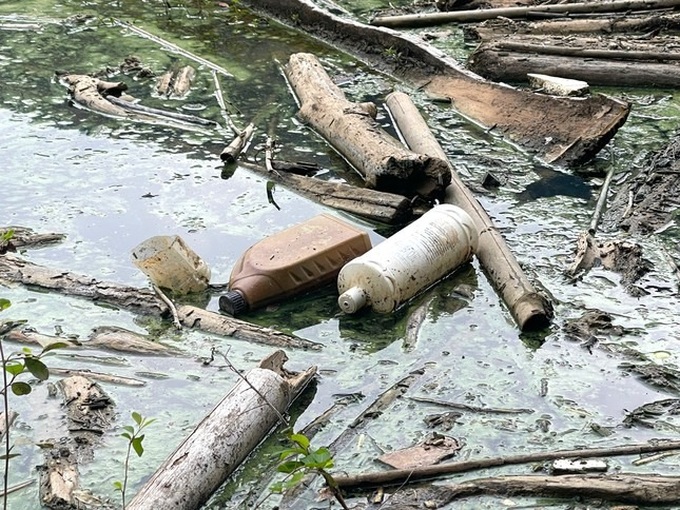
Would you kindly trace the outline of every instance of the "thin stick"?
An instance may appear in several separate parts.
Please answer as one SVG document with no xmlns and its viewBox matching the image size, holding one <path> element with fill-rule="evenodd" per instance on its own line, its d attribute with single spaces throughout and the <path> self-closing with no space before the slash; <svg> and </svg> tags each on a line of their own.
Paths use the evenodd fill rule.
<svg viewBox="0 0 680 510">
<path fill-rule="evenodd" d="M 36 480 L 27 480 L 25 481 L 8 488 L 1 494 L 0 493 L 0 497 L 4 497 L 12 493 L 20 490 L 28 486 L 32 485 L 35 481 Z"/>
<path fill-rule="evenodd" d="M 174 304 L 163 292 L 157 285 L 152 283 L 153 290 L 158 296 L 168 307 L 173 317 L 173 324 L 177 330 L 182 330 L 182 325 L 179 319 L 178 313 L 176 308 Z"/>
<path fill-rule="evenodd" d="M 288 427 L 289 423 L 273 404 L 271 404 L 263 394 L 247 380 L 247 378 L 231 363 L 226 354 L 223 353 L 213 348 L 210 355 L 214 356 L 215 353 L 219 353 L 223 358 L 225 362 L 231 370 L 249 386 L 275 413 L 284 427 Z"/>
<path fill-rule="evenodd" d="M 233 75 L 224 68 L 190 52 L 181 48 L 175 44 L 165 40 L 127 22 L 121 20 L 115 19 L 114 23 L 119 26 L 126 28 L 138 35 L 170 49 L 174 52 L 179 54 L 222 75 L 228 77 L 233 78 Z"/>
<path fill-rule="evenodd" d="M 594 236 L 606 203 L 609 187 L 615 171 L 614 165 L 612 164 L 603 183 L 593 216 L 590 224 L 589 231 Z"/>
<path fill-rule="evenodd" d="M 237 136 L 241 134 L 242 130 L 238 129 L 231 118 L 228 112 L 221 85 L 216 71 L 212 69 L 212 74 L 215 87 L 215 96 L 219 105 L 221 113 L 227 125 L 232 131 Z"/>
<path fill-rule="evenodd" d="M 465 411 L 485 413 L 510 414 L 530 414 L 536 412 L 532 409 L 524 408 L 504 408 L 482 407 L 463 404 L 425 397 L 411 396 L 410 399 L 419 402 L 429 403 Z"/>
<path fill-rule="evenodd" d="M 448 463 L 417 468 L 394 470 L 381 472 L 342 476 L 338 475 L 336 481 L 339 487 L 369 487 L 400 484 L 407 480 L 413 481 L 487 468 L 507 465 L 522 464 L 554 460 L 564 458 L 578 458 L 607 457 L 653 453 L 675 450 L 680 450 L 680 441 L 668 441 L 654 444 L 644 443 L 613 447 L 542 452 L 527 454 Z"/>
</svg>

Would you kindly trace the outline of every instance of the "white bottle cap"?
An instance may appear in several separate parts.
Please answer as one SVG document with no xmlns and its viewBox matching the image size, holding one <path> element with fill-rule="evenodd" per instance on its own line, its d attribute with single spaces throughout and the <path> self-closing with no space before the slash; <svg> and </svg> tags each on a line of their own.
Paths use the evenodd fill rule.
<svg viewBox="0 0 680 510">
<path fill-rule="evenodd" d="M 341 309 L 346 313 L 353 314 L 366 305 L 366 300 L 367 298 L 364 290 L 359 287 L 352 287 L 339 296 L 338 303 Z"/>
</svg>

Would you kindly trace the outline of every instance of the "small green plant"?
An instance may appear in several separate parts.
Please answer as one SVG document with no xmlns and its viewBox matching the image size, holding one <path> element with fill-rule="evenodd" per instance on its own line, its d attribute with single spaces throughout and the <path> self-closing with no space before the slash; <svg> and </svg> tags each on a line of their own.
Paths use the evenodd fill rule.
<svg viewBox="0 0 680 510">
<path fill-rule="evenodd" d="M 276 470 L 287 475 L 285 480 L 273 484 L 271 491 L 277 493 L 281 493 L 298 485 L 307 474 L 314 474 L 322 477 L 331 493 L 340 504 L 344 510 L 348 510 L 348 507 L 335 480 L 328 470 L 334 466 L 333 456 L 327 447 L 322 447 L 315 449 L 310 446 L 310 441 L 304 434 L 294 433 L 288 437 L 294 447 L 284 449 L 278 453 L 280 463 Z"/>
<path fill-rule="evenodd" d="M 397 60 L 401 57 L 401 53 L 398 51 L 393 47 L 389 47 L 384 49 L 382 53 L 384 58 L 388 59 L 389 60 Z"/>
<path fill-rule="evenodd" d="M 40 359 L 50 351 L 67 345 L 61 342 L 55 342 L 45 347 L 36 355 L 30 348 L 24 348 L 19 352 L 7 354 L 4 347 L 4 338 L 0 338 L 0 361 L 2 365 L 2 385 L 0 389 L 0 396 L 2 400 L 4 416 L 4 451 L 0 456 L 0 460 L 4 461 L 4 475 L 3 482 L 4 494 L 8 492 L 9 470 L 9 460 L 19 455 L 12 452 L 13 446 L 10 439 L 10 424 L 9 389 L 16 396 L 28 395 L 33 389 L 28 382 L 18 380 L 22 374 L 29 374 L 41 381 L 47 380 L 49 376 L 49 371 L 47 367 Z M 11 301 L 0 297 L 0 311 L 4 311 L 11 306 Z M 3 497 L 3 510 L 7 509 L 7 498 Z"/>
<path fill-rule="evenodd" d="M 123 481 L 114 481 L 114 488 L 121 493 L 122 503 L 123 510 L 126 508 L 126 492 L 128 480 L 129 464 L 132 450 L 134 450 L 138 457 L 142 456 L 144 452 L 143 441 L 146 435 L 142 433 L 144 429 L 153 423 L 155 419 L 144 418 L 139 412 L 132 412 L 131 415 L 135 425 L 127 425 L 123 427 L 124 432 L 120 435 L 128 441 L 124 465 L 124 476 Z"/>
</svg>

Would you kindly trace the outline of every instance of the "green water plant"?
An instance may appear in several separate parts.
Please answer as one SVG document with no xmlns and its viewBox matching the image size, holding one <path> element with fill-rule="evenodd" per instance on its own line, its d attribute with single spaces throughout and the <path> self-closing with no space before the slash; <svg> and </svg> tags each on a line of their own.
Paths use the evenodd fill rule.
<svg viewBox="0 0 680 510">
<path fill-rule="evenodd" d="M 287 475 L 285 479 L 272 485 L 271 490 L 275 493 L 282 493 L 297 486 L 304 479 L 306 475 L 310 474 L 322 477 L 332 495 L 338 502 L 344 510 L 349 510 L 337 483 L 332 475 L 328 470 L 334 466 L 333 456 L 327 447 L 313 448 L 309 439 L 302 433 L 292 433 L 287 437 L 293 445 L 277 453 L 280 462 L 276 470 Z"/>
<path fill-rule="evenodd" d="M 121 493 L 122 505 L 123 510 L 126 508 L 126 493 L 128 481 L 129 469 L 131 454 L 133 450 L 139 458 L 143 455 L 144 451 L 143 441 L 146 436 L 142 432 L 156 420 L 153 418 L 145 418 L 140 413 L 132 411 L 131 415 L 135 425 L 127 425 L 123 427 L 124 432 L 120 434 L 128 442 L 124 465 L 123 481 L 114 481 L 114 488 Z"/>
<path fill-rule="evenodd" d="M 42 360 L 45 355 L 52 350 L 66 346 L 64 342 L 55 342 L 44 347 L 39 353 L 35 353 L 29 348 L 23 348 L 20 352 L 7 353 L 4 344 L 4 337 L 0 337 L 0 361 L 2 365 L 2 384 L 0 388 L 0 396 L 2 401 L 4 422 L 4 448 L 0 460 L 4 463 L 3 494 L 7 494 L 9 478 L 9 460 L 19 455 L 13 452 L 10 435 L 10 410 L 9 401 L 10 393 L 16 396 L 22 396 L 31 393 L 32 387 L 30 383 L 20 379 L 22 375 L 28 374 L 40 381 L 48 380 L 49 376 L 49 370 Z M 4 311 L 11 306 L 11 301 L 0 297 L 0 311 Z M 3 497 L 3 510 L 7 509 L 7 497 Z M 0 323 L 0 329 L 2 329 L 3 323 Z"/>
</svg>

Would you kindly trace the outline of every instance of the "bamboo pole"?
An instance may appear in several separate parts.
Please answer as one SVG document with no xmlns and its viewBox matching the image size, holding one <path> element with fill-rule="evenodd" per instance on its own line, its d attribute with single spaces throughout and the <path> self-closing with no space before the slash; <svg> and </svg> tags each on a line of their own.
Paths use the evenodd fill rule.
<svg viewBox="0 0 680 510">
<path fill-rule="evenodd" d="M 442 148 L 432 134 L 417 108 L 412 102 L 408 95 L 401 92 L 394 92 L 387 97 L 386 104 L 406 142 L 413 151 L 441 158 L 447 162 L 451 171 L 451 183 L 446 190 L 445 201 L 457 205 L 463 209 L 472 217 L 479 232 L 479 240 L 476 255 L 494 286 L 501 296 L 519 327 L 523 331 L 542 329 L 548 325 L 553 315 L 552 305 L 547 299 L 538 293 L 525 275 L 501 234 L 497 230 L 489 216 L 454 170 Z"/>
<path fill-rule="evenodd" d="M 647 10 L 680 6 L 680 0 L 615 0 L 603 2 L 589 2 L 550 4 L 535 6 L 480 9 L 450 12 L 443 12 L 377 17 L 370 21 L 372 25 L 397 28 L 423 27 L 455 22 L 476 22 L 500 17 L 509 18 L 524 18 L 535 13 L 557 13 L 562 14 L 579 13 L 616 12 L 635 10 Z"/>
</svg>

